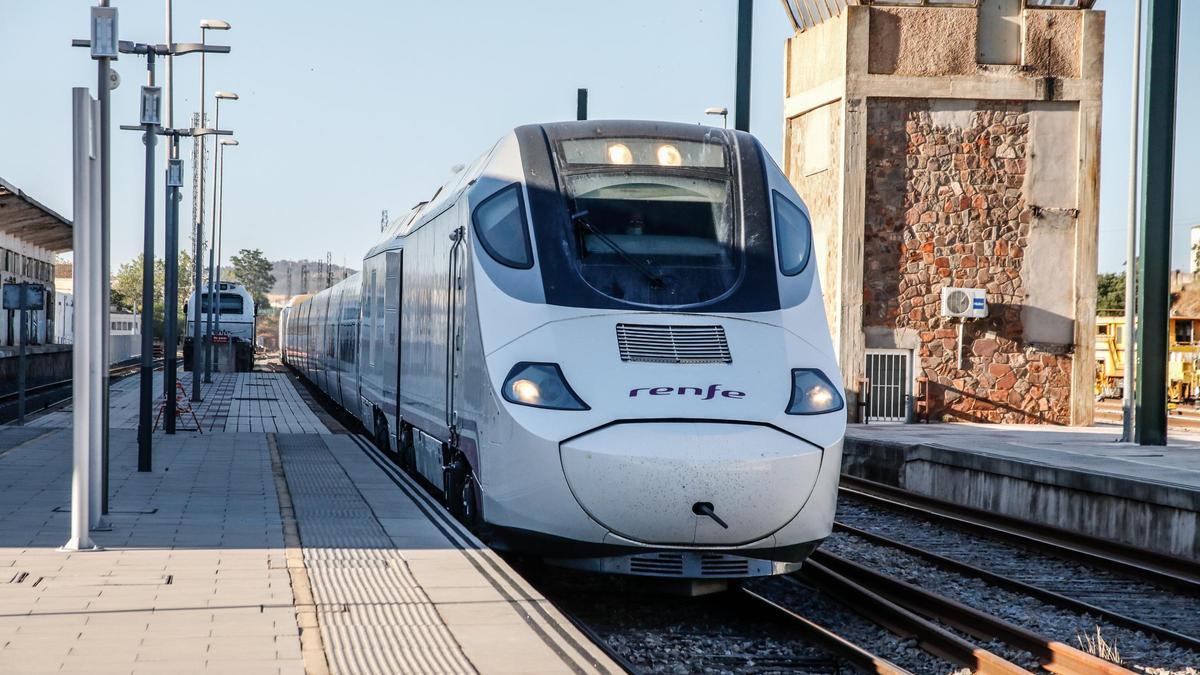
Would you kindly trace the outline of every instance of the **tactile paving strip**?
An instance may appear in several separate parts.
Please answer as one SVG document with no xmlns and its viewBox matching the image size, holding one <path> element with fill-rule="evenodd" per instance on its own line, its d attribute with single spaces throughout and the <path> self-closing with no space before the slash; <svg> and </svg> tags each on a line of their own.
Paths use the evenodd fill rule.
<svg viewBox="0 0 1200 675">
<path fill-rule="evenodd" d="M 279 434 L 277 441 L 299 527 L 304 558 L 318 611 L 318 621 L 332 673 L 471 673 L 476 672 L 411 572 L 365 500 L 330 451 L 321 436 Z"/>
</svg>

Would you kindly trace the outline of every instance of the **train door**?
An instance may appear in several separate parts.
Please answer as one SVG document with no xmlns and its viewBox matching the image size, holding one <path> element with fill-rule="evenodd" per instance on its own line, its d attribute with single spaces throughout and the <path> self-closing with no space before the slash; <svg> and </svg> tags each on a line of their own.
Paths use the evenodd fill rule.
<svg viewBox="0 0 1200 675">
<path fill-rule="evenodd" d="M 447 288 L 448 306 L 447 310 L 446 399 L 446 423 L 452 433 L 457 425 L 457 412 L 455 408 L 456 380 L 461 361 L 461 352 L 463 344 L 462 322 L 463 306 L 462 298 L 463 288 L 462 262 L 464 258 L 463 241 L 465 233 L 463 226 L 459 226 L 452 234 L 453 244 L 450 250 L 447 280 Z"/>
<path fill-rule="evenodd" d="M 385 333 L 388 347 L 385 359 L 384 380 L 382 405 L 388 421 L 389 442 L 395 449 L 398 445 L 400 424 L 399 413 L 399 403 L 401 336 L 401 299 L 403 295 L 402 250 L 386 253 L 385 267 L 387 294 L 385 298 Z"/>
<path fill-rule="evenodd" d="M 388 275 L 395 271 L 396 278 L 392 283 L 395 289 L 395 310 L 391 325 L 392 329 L 391 334 L 396 336 L 395 343 L 392 347 L 392 354 L 395 354 L 396 361 L 395 368 L 390 369 L 396 379 L 392 384 L 392 392 L 395 396 L 390 400 L 395 407 L 395 416 L 389 429 L 391 436 L 390 440 L 395 443 L 395 448 L 400 448 L 400 382 L 401 355 L 403 351 L 403 327 L 401 323 L 404 319 L 403 303 L 404 293 L 404 250 L 388 254 Z"/>
</svg>

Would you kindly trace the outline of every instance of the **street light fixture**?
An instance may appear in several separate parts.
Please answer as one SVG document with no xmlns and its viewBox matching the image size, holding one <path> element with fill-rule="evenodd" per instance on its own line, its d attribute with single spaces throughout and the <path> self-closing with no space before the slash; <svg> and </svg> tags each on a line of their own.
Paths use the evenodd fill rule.
<svg viewBox="0 0 1200 675">
<path fill-rule="evenodd" d="M 196 208 L 197 220 L 194 226 L 195 235 L 193 263 L 194 267 L 194 289 L 198 303 L 202 287 L 203 264 L 204 178 L 205 138 L 201 135 L 193 140 L 200 144 L 197 156 L 196 174 L 198 185 Z M 194 319 L 192 338 L 192 383 L 191 400 L 198 403 L 201 399 L 201 373 L 207 369 L 202 340 L 199 309 L 202 305 L 193 308 Z M 206 67 L 205 52 L 201 52 L 199 125 L 203 127 L 206 123 L 205 113 Z M 205 46 L 207 30 L 228 30 L 232 27 L 227 21 L 216 19 L 205 19 L 200 21 L 201 37 L 201 44 Z"/>
<path fill-rule="evenodd" d="M 90 50 L 92 59 L 118 59 L 119 44 L 118 39 L 118 13 L 116 7 L 100 6 L 91 7 L 91 33 Z"/>
<path fill-rule="evenodd" d="M 202 342 L 193 341 L 194 349 L 203 347 L 206 352 L 204 362 L 204 383 L 211 383 L 216 353 L 213 340 L 214 332 L 214 313 L 216 317 L 216 328 L 219 329 L 220 293 L 219 275 L 214 276 L 214 259 L 217 242 L 217 223 L 218 187 L 217 180 L 222 151 L 221 146 L 232 139 L 222 139 L 214 157 L 213 180 L 214 185 L 212 210 L 213 218 L 211 229 L 212 235 L 210 239 L 206 322 L 207 330 Z M 236 101 L 240 98 L 236 93 L 217 91 L 215 95 L 215 127 L 220 128 L 219 117 L 220 105 L 222 100 Z M 198 332 L 200 316 L 199 309 L 205 307 L 204 303 L 200 303 L 195 314 Z M 200 296 L 198 291 L 197 295 L 198 303 Z"/>
<path fill-rule="evenodd" d="M 149 85 L 144 85 L 141 89 L 141 110 L 140 121 L 141 125 L 157 126 L 161 125 L 161 105 L 162 91 L 161 87 Z"/>
<path fill-rule="evenodd" d="M 710 107 L 705 110 L 705 115 L 718 115 L 723 117 L 723 127 L 727 129 L 727 123 L 728 109 L 725 107 Z"/>
</svg>

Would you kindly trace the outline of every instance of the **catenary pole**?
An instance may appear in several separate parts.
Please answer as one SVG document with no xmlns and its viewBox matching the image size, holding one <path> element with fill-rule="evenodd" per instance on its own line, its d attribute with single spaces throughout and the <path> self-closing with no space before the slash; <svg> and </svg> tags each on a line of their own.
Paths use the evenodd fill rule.
<svg viewBox="0 0 1200 675">
<path fill-rule="evenodd" d="M 1127 252 L 1125 276 L 1123 354 L 1124 384 L 1122 394 L 1123 421 L 1122 442 L 1132 442 L 1134 438 L 1135 373 L 1136 315 L 1137 244 L 1138 236 L 1137 207 L 1140 117 L 1142 0 L 1133 0 L 1134 10 L 1133 37 L 1133 60 L 1129 174 Z"/>
<path fill-rule="evenodd" d="M 211 213 L 215 220 L 216 231 L 216 239 L 212 240 L 212 245 L 216 246 L 217 252 L 216 269 L 209 270 L 209 274 L 215 275 L 217 288 L 221 288 L 221 246 L 224 242 L 224 148 L 228 145 L 219 139 L 216 143 L 217 161 L 221 163 L 221 173 L 212 186 L 215 196 L 218 191 L 222 197 L 216 204 L 216 209 Z M 216 311 L 216 327 L 211 335 L 216 335 L 215 330 L 221 330 L 221 311 Z M 234 371 L 238 370 L 236 353 L 233 364 L 227 364 L 226 368 L 232 365 Z M 214 347 L 214 358 L 216 358 L 216 351 Z M 218 298 L 222 291 L 217 291 Z"/>
<path fill-rule="evenodd" d="M 749 131 L 750 117 L 751 66 L 752 44 L 753 0 L 738 0 L 736 72 L 735 115 L 735 129 L 742 131 Z"/>
<path fill-rule="evenodd" d="M 214 148 L 212 207 L 210 212 L 212 220 L 209 253 L 206 323 L 207 328 L 204 340 L 206 355 L 204 366 L 204 380 L 207 384 L 212 382 L 211 378 L 215 348 L 213 341 L 213 315 L 220 312 L 220 295 L 219 286 L 214 290 L 214 260 L 217 243 L 217 173 L 220 161 L 220 145 L 218 140 Z M 214 128 L 220 129 L 219 114 L 221 98 L 217 97 L 215 103 Z M 198 325 L 200 317 L 198 310 L 195 314 Z M 199 303 L 198 308 L 204 307 L 204 303 Z M 200 296 L 197 292 L 197 303 Z"/>
<path fill-rule="evenodd" d="M 204 307 L 201 300 L 203 265 L 204 203 L 204 185 L 206 136 L 197 136 L 192 140 L 200 145 L 194 170 L 199 184 L 197 211 L 197 220 L 194 226 L 194 252 L 193 256 L 194 278 L 193 288 L 195 299 L 191 308 L 193 320 L 192 341 L 192 384 L 191 401 L 196 402 L 201 401 L 201 376 L 204 369 L 204 351 L 202 343 L 200 310 Z M 200 51 L 200 81 L 199 126 L 205 127 L 205 74 L 206 52 Z M 206 30 L 201 27 L 201 45 L 206 44 Z"/>
<path fill-rule="evenodd" d="M 1170 248 L 1172 217 L 1174 143 L 1179 25 L 1179 0 L 1148 0 L 1147 62 L 1144 125 L 1142 149 L 1141 234 L 1142 249 L 1139 259 L 1140 278 L 1138 315 L 1140 319 L 1138 335 L 1137 394 L 1135 437 L 1140 445 L 1162 446 L 1167 443 L 1167 366 L 1168 352 Z"/>
<path fill-rule="evenodd" d="M 176 391 L 178 359 L 177 345 L 178 327 L 178 212 L 179 191 L 178 186 L 172 185 L 171 174 L 172 170 L 170 162 L 167 167 L 165 256 L 164 335 L 164 399 L 165 409 L 163 413 L 165 434 L 176 434 Z M 172 162 L 181 162 L 178 158 L 178 135 L 170 135 Z"/>
<path fill-rule="evenodd" d="M 103 368 L 101 384 L 101 514 L 108 515 L 109 441 L 109 383 L 108 366 L 109 362 L 111 277 L 110 263 L 111 215 L 111 161 L 110 94 L 111 58 L 102 56 L 98 61 L 98 93 L 100 113 L 100 150 L 99 154 L 100 182 L 100 217 L 102 301 L 100 320 L 102 327 L 100 352 Z M 109 0 L 100 0 L 100 6 L 109 7 Z"/>
<path fill-rule="evenodd" d="M 100 153 L 96 157 L 92 162 L 90 198 L 93 217 L 89 222 L 91 240 L 88 249 L 88 267 L 92 282 L 88 285 L 89 309 L 84 315 L 90 329 L 88 372 L 89 392 L 89 442 L 91 484 L 89 490 L 90 507 L 89 511 L 90 527 L 94 530 L 101 526 L 103 477 L 103 443 L 104 405 L 103 382 L 108 362 L 102 350 L 105 344 L 104 333 L 108 331 L 104 321 L 103 305 L 107 302 L 104 292 L 104 284 L 101 193 L 102 187 Z M 101 148 L 100 104 L 97 99 L 91 102 L 92 114 L 92 148 Z"/>
<path fill-rule="evenodd" d="M 145 166 L 142 295 L 140 387 L 138 435 L 138 472 L 148 472 L 152 470 L 153 345 L 154 305 L 153 274 L 154 268 L 155 178 L 154 174 L 156 137 L 154 125 L 144 123 Z M 151 49 L 147 54 L 147 86 L 155 87 L 155 54 Z"/>
<path fill-rule="evenodd" d="M 577 91 L 577 120 L 588 120 L 588 89 L 584 88 L 579 88 Z"/>
</svg>

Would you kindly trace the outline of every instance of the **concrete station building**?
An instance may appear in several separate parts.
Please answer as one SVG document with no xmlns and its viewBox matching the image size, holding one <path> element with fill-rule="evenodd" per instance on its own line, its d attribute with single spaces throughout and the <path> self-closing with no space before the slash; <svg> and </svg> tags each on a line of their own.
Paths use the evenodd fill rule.
<svg viewBox="0 0 1200 675">
<path fill-rule="evenodd" d="M 786 45 L 785 170 L 812 211 L 817 259 L 822 261 L 827 310 L 855 419 L 863 396 L 870 393 L 870 419 L 905 420 L 910 400 L 917 415 L 936 420 L 1087 425 L 1093 422 L 1096 257 L 1104 13 L 1091 10 L 1092 0 L 833 0 L 790 0 L 796 33 Z M 960 360 L 959 320 L 943 316 L 941 296 L 944 286 L 985 290 L 989 316 L 963 322 Z"/>
</svg>

